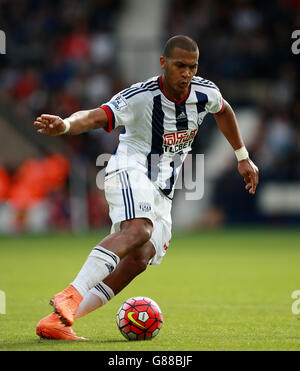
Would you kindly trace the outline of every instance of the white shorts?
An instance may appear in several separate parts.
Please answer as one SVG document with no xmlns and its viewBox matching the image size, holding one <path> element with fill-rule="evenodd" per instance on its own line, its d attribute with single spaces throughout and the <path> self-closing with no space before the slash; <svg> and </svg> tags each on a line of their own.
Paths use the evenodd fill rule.
<svg viewBox="0 0 300 371">
<path fill-rule="evenodd" d="M 122 170 L 107 178 L 104 183 L 105 196 L 109 206 L 109 214 L 112 221 L 111 233 L 118 232 L 122 221 L 129 220 L 135 218 L 147 218 L 151 220 L 153 224 L 153 231 L 150 240 L 154 246 L 156 253 L 154 257 L 148 263 L 152 265 L 159 265 L 162 259 L 165 254 L 171 239 L 171 229 L 172 225 L 171 214 L 172 201 L 162 194 L 145 174 L 139 170 L 132 169 L 130 170 Z"/>
</svg>

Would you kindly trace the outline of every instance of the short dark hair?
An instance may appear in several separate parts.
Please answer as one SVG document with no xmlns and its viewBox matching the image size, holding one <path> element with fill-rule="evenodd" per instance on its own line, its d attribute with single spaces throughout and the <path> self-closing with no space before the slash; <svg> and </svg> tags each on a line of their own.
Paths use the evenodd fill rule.
<svg viewBox="0 0 300 371">
<path fill-rule="evenodd" d="M 172 56 L 172 52 L 176 47 L 187 51 L 194 52 L 198 51 L 198 46 L 196 42 L 191 38 L 187 36 L 183 35 L 178 35 L 171 38 L 166 42 L 163 53 L 163 56 L 168 58 Z"/>
</svg>

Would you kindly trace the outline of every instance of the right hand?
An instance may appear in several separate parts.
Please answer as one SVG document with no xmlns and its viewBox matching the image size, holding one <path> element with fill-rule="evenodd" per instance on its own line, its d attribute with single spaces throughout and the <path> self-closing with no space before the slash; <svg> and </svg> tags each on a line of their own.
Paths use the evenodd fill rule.
<svg viewBox="0 0 300 371">
<path fill-rule="evenodd" d="M 64 131 L 66 127 L 64 122 L 63 119 L 58 116 L 47 114 L 42 114 L 41 116 L 37 117 L 34 123 L 34 126 L 38 129 L 36 133 L 52 136 L 57 136 L 61 135 Z"/>
</svg>

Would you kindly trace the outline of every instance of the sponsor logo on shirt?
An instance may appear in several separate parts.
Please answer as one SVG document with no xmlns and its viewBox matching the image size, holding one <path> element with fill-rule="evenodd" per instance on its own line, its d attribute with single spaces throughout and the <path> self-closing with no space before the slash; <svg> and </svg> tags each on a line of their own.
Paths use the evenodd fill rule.
<svg viewBox="0 0 300 371">
<path fill-rule="evenodd" d="M 190 147 L 195 137 L 198 130 L 199 129 L 196 129 L 192 130 L 183 130 L 175 132 L 169 133 L 164 134 L 163 138 L 164 138 L 163 146 L 165 152 L 175 153 L 179 152 L 184 149 Z"/>
</svg>

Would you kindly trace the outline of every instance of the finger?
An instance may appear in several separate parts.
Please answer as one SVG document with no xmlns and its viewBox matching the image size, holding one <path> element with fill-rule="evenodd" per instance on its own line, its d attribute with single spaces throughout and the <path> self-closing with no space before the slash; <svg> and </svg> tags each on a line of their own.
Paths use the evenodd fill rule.
<svg viewBox="0 0 300 371">
<path fill-rule="evenodd" d="M 39 122 L 35 121 L 34 123 L 34 127 L 35 126 L 39 128 L 46 128 L 46 124 Z"/>
<path fill-rule="evenodd" d="M 250 178 L 251 186 L 252 190 L 256 191 L 255 190 L 256 187 L 255 174 L 251 175 Z"/>
<path fill-rule="evenodd" d="M 255 177 L 253 174 L 250 178 L 250 186 L 251 184 L 249 191 L 250 194 L 254 194 L 255 192 L 256 186 Z"/>
<path fill-rule="evenodd" d="M 251 165 L 253 169 L 254 173 L 254 177 L 255 187 L 256 188 L 259 182 L 259 171 L 257 166 L 251 161 Z"/>
<path fill-rule="evenodd" d="M 247 191 L 251 194 L 254 194 L 255 192 L 255 188 L 250 185 L 252 184 L 247 184 L 247 186 L 245 187 Z"/>
<path fill-rule="evenodd" d="M 256 188 L 256 186 L 252 181 L 251 184 L 249 191 L 250 194 L 255 194 Z"/>
<path fill-rule="evenodd" d="M 254 177 L 255 191 L 257 187 L 259 182 L 259 173 L 258 168 L 256 168 L 254 173 Z"/>
<path fill-rule="evenodd" d="M 245 188 L 250 194 L 254 194 L 252 193 L 255 192 L 252 186 L 251 187 L 251 183 L 248 183 L 245 187 Z"/>
<path fill-rule="evenodd" d="M 244 182 L 246 183 L 246 187 L 249 183 L 251 186 L 251 176 L 249 176 L 248 174 L 244 176 Z"/>
<path fill-rule="evenodd" d="M 256 177 L 256 187 L 258 185 L 259 181 L 259 173 L 258 168 L 255 173 Z"/>
<path fill-rule="evenodd" d="M 52 115 L 48 114 L 42 114 L 41 117 L 43 120 L 49 120 L 47 121 L 52 122 L 56 120 L 57 116 Z"/>
<path fill-rule="evenodd" d="M 41 118 L 43 117 L 39 117 L 34 121 L 42 123 L 46 125 L 50 124 L 48 123 L 50 122 L 46 119 Z"/>
<path fill-rule="evenodd" d="M 246 184 L 245 188 L 250 194 L 254 194 L 256 189 L 256 186 L 254 174 L 246 178 L 246 176 L 244 179 Z"/>
</svg>

